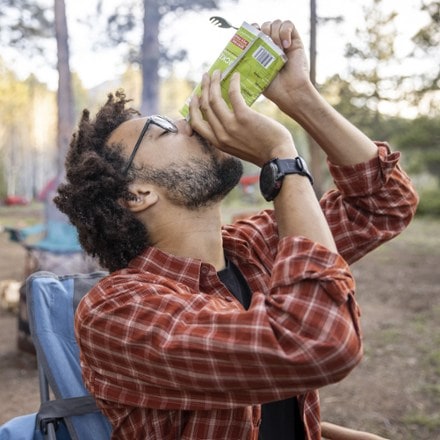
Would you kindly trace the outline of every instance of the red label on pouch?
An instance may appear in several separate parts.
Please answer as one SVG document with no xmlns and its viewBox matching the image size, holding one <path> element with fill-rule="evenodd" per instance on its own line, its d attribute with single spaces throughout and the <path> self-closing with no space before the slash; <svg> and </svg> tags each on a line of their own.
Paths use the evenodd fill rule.
<svg viewBox="0 0 440 440">
<path fill-rule="evenodd" d="M 231 41 L 234 45 L 238 46 L 240 49 L 244 50 L 247 46 L 249 43 L 247 40 L 240 36 L 236 34 L 232 37 Z"/>
</svg>

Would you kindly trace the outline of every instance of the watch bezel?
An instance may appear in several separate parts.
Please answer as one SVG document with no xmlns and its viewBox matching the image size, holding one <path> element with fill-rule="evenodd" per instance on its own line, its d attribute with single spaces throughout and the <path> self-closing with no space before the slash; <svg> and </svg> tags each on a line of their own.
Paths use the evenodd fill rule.
<svg viewBox="0 0 440 440">
<path fill-rule="evenodd" d="M 278 165 L 275 162 L 276 158 L 264 164 L 261 170 L 259 183 L 260 185 L 260 191 L 266 201 L 272 201 L 276 196 L 280 190 L 281 186 L 281 180 L 282 175 L 280 174 Z"/>
</svg>

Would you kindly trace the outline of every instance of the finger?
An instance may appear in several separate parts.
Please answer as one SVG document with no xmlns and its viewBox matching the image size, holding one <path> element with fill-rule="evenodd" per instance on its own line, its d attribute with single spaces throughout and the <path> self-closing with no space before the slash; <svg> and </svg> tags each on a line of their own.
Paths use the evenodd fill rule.
<svg viewBox="0 0 440 440">
<path fill-rule="evenodd" d="M 231 103 L 234 114 L 240 115 L 244 109 L 247 105 L 241 93 L 240 73 L 235 71 L 231 77 L 228 93 L 229 99 Z"/>
<path fill-rule="evenodd" d="M 274 42 L 276 44 L 280 47 L 282 47 L 282 42 L 280 36 L 280 31 L 282 23 L 282 21 L 278 19 L 279 20 L 274 20 L 271 24 L 270 32 L 269 36 Z"/>
<path fill-rule="evenodd" d="M 220 87 L 221 75 L 221 71 L 216 71 L 210 76 L 206 74 L 202 80 L 202 91 L 200 100 L 201 104 L 201 108 L 206 120 L 218 141 L 216 145 L 223 143 L 226 136 L 226 132 L 224 126 L 224 120 L 231 112 L 228 107 L 222 96 Z"/>
<path fill-rule="evenodd" d="M 205 117 L 210 110 L 209 97 L 209 95 L 210 77 L 208 73 L 203 73 L 200 88 L 199 105 L 202 112 Z"/>
<path fill-rule="evenodd" d="M 218 119 L 222 120 L 230 115 L 231 111 L 223 97 L 222 92 L 222 88 L 221 84 L 222 76 L 220 71 L 216 69 L 213 73 L 211 77 L 210 88 L 209 92 L 210 92 L 209 98 L 211 107 Z"/>
<path fill-rule="evenodd" d="M 189 116 L 188 121 L 193 127 L 193 124 L 198 125 L 202 123 L 204 121 L 202 112 L 200 108 L 200 101 L 198 96 L 197 95 L 193 95 L 190 100 L 189 105 Z"/>
<path fill-rule="evenodd" d="M 196 95 L 191 98 L 189 105 L 189 113 L 190 117 L 189 122 L 194 131 L 195 131 L 210 142 L 215 145 L 218 143 L 216 136 L 209 124 L 204 118 L 202 111 L 200 107 L 200 102 L 199 97 Z"/>
<path fill-rule="evenodd" d="M 204 74 L 202 78 L 201 84 L 200 107 L 204 117 L 213 127 L 218 126 L 218 119 L 216 115 L 216 111 L 214 109 L 216 99 L 219 100 L 218 95 L 221 99 L 221 92 L 216 94 L 216 88 L 213 84 L 213 81 L 218 82 L 220 81 L 215 78 L 218 78 L 219 72 L 214 72 L 211 76 L 207 73 Z"/>
<path fill-rule="evenodd" d="M 293 37 L 295 31 L 295 27 L 293 23 L 291 21 L 287 20 L 283 21 L 280 27 L 279 34 L 282 48 L 287 49 L 291 46 L 292 40 L 292 35 Z"/>
<path fill-rule="evenodd" d="M 271 30 L 271 22 L 269 21 L 265 21 L 261 26 L 261 31 L 265 33 L 266 35 L 270 36 Z"/>
<path fill-rule="evenodd" d="M 229 128 L 234 122 L 233 114 L 230 108 L 222 96 L 222 91 L 221 84 L 222 76 L 220 70 L 215 70 L 212 75 L 209 86 L 209 108 L 210 110 L 207 114 L 207 118 L 220 141 L 221 142 L 228 143 L 227 134 Z"/>
</svg>

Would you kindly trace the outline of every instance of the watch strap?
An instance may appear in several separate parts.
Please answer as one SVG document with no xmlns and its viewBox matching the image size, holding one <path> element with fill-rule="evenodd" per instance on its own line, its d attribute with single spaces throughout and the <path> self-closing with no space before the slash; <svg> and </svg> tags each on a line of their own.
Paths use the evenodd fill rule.
<svg viewBox="0 0 440 440">
<path fill-rule="evenodd" d="M 295 158 L 291 159 L 279 159 L 277 158 L 273 160 L 276 164 L 278 168 L 279 172 L 279 176 L 278 180 L 283 178 L 285 175 L 292 174 L 299 174 L 308 177 L 313 186 L 313 178 L 309 171 L 305 162 L 303 158 L 299 156 Z"/>
</svg>

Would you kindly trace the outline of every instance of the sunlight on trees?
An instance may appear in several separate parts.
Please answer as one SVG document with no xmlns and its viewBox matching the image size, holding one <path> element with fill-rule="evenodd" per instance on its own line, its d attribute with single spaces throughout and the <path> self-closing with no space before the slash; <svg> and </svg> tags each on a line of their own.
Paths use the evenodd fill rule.
<svg viewBox="0 0 440 440">
<path fill-rule="evenodd" d="M 25 81 L 19 81 L 13 72 L 3 65 L 0 69 L 0 119 L 2 123 L 0 127 L 0 150 L 3 163 L 3 178 L 0 182 L 0 192 L 1 196 L 10 195 L 21 195 L 31 199 L 54 172 L 56 152 L 55 144 L 56 122 L 56 105 L 55 94 L 47 90 L 46 86 L 38 82 L 34 77 L 30 77 Z"/>
<path fill-rule="evenodd" d="M 417 74 L 403 75 L 400 66 L 402 55 L 395 52 L 395 43 L 398 33 L 394 23 L 400 9 L 383 11 L 383 0 L 368 0 L 359 12 L 366 18 L 358 26 L 355 38 L 347 43 L 348 73 L 335 66 L 335 73 L 318 86 L 327 99 L 344 115 L 373 138 L 392 141 L 394 149 L 402 149 L 415 174 L 432 176 L 438 187 L 440 145 L 436 127 L 440 126 L 440 101 L 439 94 L 440 62 L 438 48 L 440 40 L 440 1 L 420 0 L 427 21 L 413 36 L 413 46 L 407 48 L 406 59 L 421 63 Z M 221 1 L 147 0 L 114 1 L 112 9 L 107 1 L 95 0 L 82 18 L 84 32 L 90 34 L 90 51 L 101 51 L 103 40 L 114 49 L 114 56 L 126 60 L 126 70 L 112 80 L 88 90 L 85 89 L 78 74 L 73 72 L 69 81 L 73 89 L 74 118 L 77 122 L 83 108 L 87 107 L 94 111 L 110 92 L 122 87 L 133 101 L 134 107 L 162 112 L 174 117 L 179 117 L 178 110 L 194 86 L 187 78 L 178 77 L 173 66 L 185 55 L 176 43 L 159 39 L 160 23 L 170 26 L 176 18 L 181 20 L 187 10 L 216 7 Z M 18 194 L 33 197 L 56 171 L 57 151 L 57 114 L 60 109 L 55 92 L 32 76 L 25 79 L 18 79 L 13 65 L 0 60 L 0 114 L 2 123 L 0 127 L 0 200 L 7 194 Z M 40 65 L 44 58 L 48 68 L 55 70 L 56 51 L 53 0 L 0 0 L 0 48 L 19 51 L 29 58 L 29 65 Z M 286 121 L 283 115 L 262 100 L 255 104 L 257 109 L 274 115 L 288 125 L 304 155 L 308 156 L 306 137 L 299 127 Z M 144 32 L 147 19 L 156 20 L 156 27 L 147 27 L 152 33 Z M 435 68 L 424 69 L 426 60 L 436 60 Z M 69 42 L 75 42 L 75 35 L 70 35 Z M 68 13 L 70 0 L 66 0 Z M 144 7 L 147 15 L 143 16 Z"/>
</svg>

